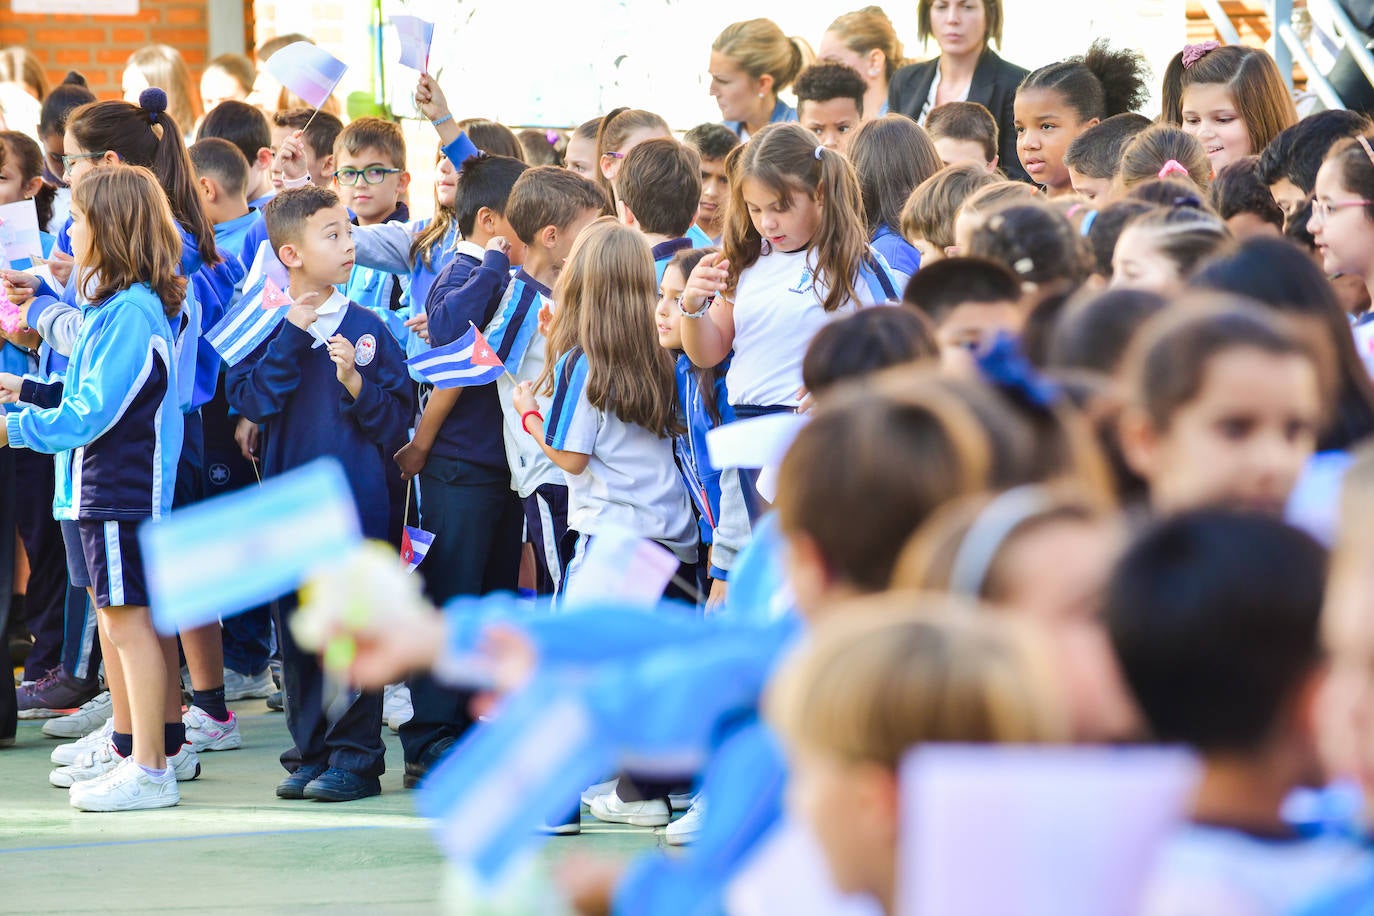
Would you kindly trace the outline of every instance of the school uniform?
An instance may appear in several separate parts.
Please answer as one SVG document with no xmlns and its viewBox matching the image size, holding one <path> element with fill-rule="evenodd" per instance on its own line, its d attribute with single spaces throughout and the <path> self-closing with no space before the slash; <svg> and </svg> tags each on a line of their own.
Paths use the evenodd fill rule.
<svg viewBox="0 0 1374 916">
<path fill-rule="evenodd" d="M 778 99 L 770 116 L 769 123 L 790 122 L 797 122 L 798 118 L 796 110 L 780 99 Z M 723 121 L 722 123 L 739 137 L 743 141 L 747 141 L 750 136 L 744 121 Z"/>
<path fill-rule="evenodd" d="M 657 281 L 661 284 L 667 266 L 678 252 L 696 247 L 694 241 L 690 236 L 665 240 L 652 246 L 651 253 L 654 261 Z"/>
<path fill-rule="evenodd" d="M 245 417 L 263 426 L 261 449 L 264 476 L 274 476 L 326 455 L 340 461 L 356 503 L 364 536 L 398 543 L 400 535 L 387 482 L 397 474 L 391 457 L 404 442 L 414 409 L 412 390 L 403 355 L 380 320 L 336 291 L 318 310 L 318 320 L 305 331 L 286 321 L 248 358 L 230 368 L 226 381 L 229 403 Z M 303 766 L 334 766 L 364 777 L 377 777 L 384 771 L 380 693 L 361 692 L 335 722 L 325 720 L 324 675 L 314 654 L 300 649 L 285 626 L 280 626 L 287 721 L 295 746 L 282 755 L 282 763 L 291 773 Z M 339 381 L 323 342 L 338 333 L 357 347 L 356 366 L 364 381 L 355 400 Z M 293 609 L 293 601 L 279 601 L 283 616 Z"/>
<path fill-rule="evenodd" d="M 1014 124 L 1014 102 L 1017 89 L 1029 71 L 1001 59 L 989 46 L 982 53 L 977 63 L 965 100 L 982 104 L 993 114 L 998 126 L 999 167 L 1010 179 L 1029 182 L 1030 178 L 1021 166 L 1016 147 L 1016 134 Z M 935 91 L 938 87 L 940 57 L 902 67 L 894 73 L 889 85 L 889 111 L 910 117 L 924 126 L 926 116 L 934 105 Z"/>
<path fill-rule="evenodd" d="M 770 250 L 742 272 L 737 284 L 733 314 L 735 327 L 734 352 L 726 380 L 730 403 L 739 419 L 797 407 L 797 391 L 802 387 L 801 364 L 810 339 L 833 318 L 851 313 L 864 304 L 881 303 L 901 297 L 882 256 L 872 255 L 855 277 L 855 287 L 863 301 L 847 301 L 833 312 L 826 312 L 822 303 L 827 292 L 825 281 L 814 274 L 815 253 L 809 249 L 791 252 Z"/>
<path fill-rule="evenodd" d="M 356 264 L 343 291 L 349 300 L 369 310 L 383 321 L 401 346 L 406 348 L 411 332 L 404 324 L 411 314 L 404 299 L 409 276 Z M 382 222 L 408 222 L 409 211 L 405 204 L 401 204 Z M 352 221 L 357 227 L 357 220 L 355 216 Z"/>
<path fill-rule="evenodd" d="M 419 475 L 421 527 L 436 536 L 421 567 L 427 595 L 439 605 L 457 596 L 516 590 L 518 583 L 524 518 L 520 504 L 513 491 L 502 431 L 504 421 L 496 383 L 465 388 L 441 426 L 427 462 Z M 471 242 L 458 241 L 448 264 L 435 280 L 425 304 L 431 342 L 438 347 L 459 339 L 472 326 L 485 327 L 497 313 L 510 280 L 508 257 L 498 251 L 486 251 Z M 471 724 L 471 691 L 451 689 L 424 673 L 408 680 L 414 714 L 399 730 L 406 764 L 423 769 L 425 752 L 441 741 L 457 739 Z"/>
<path fill-rule="evenodd" d="M 245 272 L 250 267 L 255 252 L 244 253 L 245 241 L 250 231 L 257 225 L 263 223 L 263 216 L 260 209 L 254 209 L 250 206 L 248 213 L 234 219 L 215 224 L 214 228 L 216 248 L 223 258 L 237 258 Z M 238 296 L 233 296 L 228 306 L 237 301 Z"/>
<path fill-rule="evenodd" d="M 98 607 L 149 604 L 136 530 L 140 521 L 160 518 L 170 510 L 182 435 L 176 372 L 174 331 L 157 296 L 147 284 L 139 284 L 82 310 L 82 323 L 63 379 L 59 383 L 25 378 L 20 401 L 33 407 L 5 417 L 11 446 L 58 455 L 53 507 L 56 518 L 76 521 Z"/>
<path fill-rule="evenodd" d="M 544 441 L 553 449 L 589 455 L 587 467 L 577 475 L 565 472 L 568 488 L 568 525 L 577 545 L 568 569 L 568 580 L 574 579 L 591 537 L 605 530 L 624 530 L 655 541 L 672 551 L 689 579 L 697 562 L 699 538 L 686 489 L 676 467 L 672 439 L 662 438 L 647 428 L 620 419 L 614 412 L 593 406 L 587 398 L 588 358 L 581 348 L 574 348 L 558 360 Z"/>
<path fill-rule="evenodd" d="M 686 236 L 693 244 L 689 247 L 698 248 L 712 247 L 719 245 L 719 239 L 712 239 L 694 222 L 687 232 Z"/>
<path fill-rule="evenodd" d="M 428 228 L 430 220 L 422 219 L 406 222 L 392 222 L 354 228 L 355 256 L 355 272 L 361 268 L 405 278 L 400 305 L 393 315 L 402 322 L 423 311 L 431 288 L 439 275 L 453 259 L 453 249 L 458 240 L 456 224 L 426 252 L 412 256 L 411 247 L 414 239 Z M 409 358 L 427 351 L 431 345 L 420 338 L 413 330 L 406 329 L 402 348 Z"/>
<path fill-rule="evenodd" d="M 551 295 L 551 290 L 522 270 L 518 270 L 507 288 L 496 314 L 483 333 L 504 363 L 508 374 L 500 377 L 496 383 L 503 422 L 502 428 L 511 486 L 524 507 L 528 540 L 534 545 L 538 594 L 551 594 L 560 590 L 571 556 L 568 534 L 568 492 L 565 476 L 524 429 L 519 411 L 512 404 L 513 389 L 518 382 L 537 381 L 545 369 L 546 340 L 538 329 L 538 314 Z M 547 419 L 551 402 L 548 396 L 536 394 L 539 410 Z"/>
<path fill-rule="evenodd" d="M 891 269 L 892 278 L 899 293 L 905 289 L 906 284 L 919 268 L 921 263 L 920 252 L 891 227 L 884 223 L 879 225 L 870 242 L 872 249 L 881 255 Z"/>
</svg>

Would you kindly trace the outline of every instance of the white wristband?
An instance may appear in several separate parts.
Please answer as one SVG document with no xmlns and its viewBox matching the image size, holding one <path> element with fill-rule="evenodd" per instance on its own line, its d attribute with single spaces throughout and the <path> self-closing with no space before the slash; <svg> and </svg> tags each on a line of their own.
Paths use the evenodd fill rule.
<svg viewBox="0 0 1374 916">
<path fill-rule="evenodd" d="M 282 183 L 284 189 L 297 189 L 312 184 L 312 177 L 308 173 L 298 178 L 291 178 L 283 177 Z"/>
</svg>

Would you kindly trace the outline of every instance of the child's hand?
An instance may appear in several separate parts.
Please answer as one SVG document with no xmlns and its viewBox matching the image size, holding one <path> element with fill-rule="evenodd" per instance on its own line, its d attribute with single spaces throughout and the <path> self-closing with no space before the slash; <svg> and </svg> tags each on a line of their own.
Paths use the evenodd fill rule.
<svg viewBox="0 0 1374 916">
<path fill-rule="evenodd" d="M 3 287 L 5 296 L 14 304 L 21 307 L 25 306 L 34 296 L 40 284 L 38 278 L 32 274 L 13 270 L 0 270 L 0 275 L 3 279 Z"/>
<path fill-rule="evenodd" d="M 432 76 L 427 73 L 422 73 L 419 78 L 415 92 L 415 102 L 417 107 L 426 118 L 431 121 L 439 120 L 450 113 L 444 94 Z"/>
<path fill-rule="evenodd" d="M 728 580 L 712 579 L 704 610 L 708 614 L 717 612 L 724 608 L 728 592 Z"/>
<path fill-rule="evenodd" d="M 287 321 L 302 330 L 306 330 L 318 320 L 317 310 L 320 304 L 319 293 L 311 292 L 302 295 L 291 303 L 286 316 Z"/>
<path fill-rule="evenodd" d="M 281 174 L 284 180 L 297 181 L 307 174 L 306 164 L 306 153 L 301 130 L 297 130 L 284 139 L 279 145 L 272 166 L 272 171 Z"/>
<path fill-rule="evenodd" d="M 256 462 L 261 433 L 260 426 L 244 417 L 240 417 L 236 427 L 234 438 L 239 447 L 244 458 L 251 462 Z"/>
<path fill-rule="evenodd" d="M 430 450 L 411 441 L 404 446 L 395 453 L 394 459 L 400 470 L 402 480 L 408 481 L 415 477 L 423 468 L 427 462 Z"/>
<path fill-rule="evenodd" d="M 74 268 L 74 258 L 55 247 L 46 263 L 53 278 L 60 284 L 65 287 L 69 281 Z"/>
<path fill-rule="evenodd" d="M 411 330 L 423 341 L 429 343 L 428 318 L 426 312 L 422 312 L 408 319 L 404 322 L 404 326 Z"/>
<path fill-rule="evenodd" d="M 533 382 L 526 381 L 518 384 L 513 391 L 512 398 L 513 405 L 519 413 L 524 414 L 534 411 L 538 411 L 539 406 L 533 391 Z"/>
<path fill-rule="evenodd" d="M 699 311 L 707 299 L 718 295 L 727 289 L 729 262 L 723 259 L 723 254 L 715 253 L 704 257 L 693 270 L 688 278 L 681 297 L 682 306 L 686 311 L 695 313 Z"/>
<path fill-rule="evenodd" d="M 0 404 L 9 404 L 18 403 L 22 383 L 22 379 L 17 375 L 10 373 L 0 372 Z"/>
<path fill-rule="evenodd" d="M 337 334 L 327 340 L 327 348 L 330 359 L 335 363 L 338 381 L 344 385 L 356 397 L 361 387 L 361 377 L 356 367 L 355 358 L 355 347 L 343 335 Z"/>
<path fill-rule="evenodd" d="M 485 246 L 487 251 L 498 251 L 508 257 L 511 249 L 511 245 L 508 239 L 503 236 L 494 236 Z"/>
<path fill-rule="evenodd" d="M 554 319 L 554 313 L 551 304 L 546 301 L 541 307 L 538 316 L 537 328 L 538 332 L 541 336 L 547 337 Z"/>
</svg>

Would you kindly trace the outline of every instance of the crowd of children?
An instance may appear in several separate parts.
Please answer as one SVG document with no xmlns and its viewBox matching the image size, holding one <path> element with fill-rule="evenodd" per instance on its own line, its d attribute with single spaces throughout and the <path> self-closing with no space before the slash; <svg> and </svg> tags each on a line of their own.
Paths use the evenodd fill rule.
<svg viewBox="0 0 1374 916">
<path fill-rule="evenodd" d="M 174 49 L 148 48 L 129 59 L 124 100 L 97 101 L 78 74 L 42 93 L 41 119 L 0 133 L 0 204 L 34 200 L 46 257 L 0 270 L 16 320 L 0 324 L 0 553 L 18 555 L 11 619 L 28 652 L 17 694 L 0 682 L 0 746 L 19 716 L 62 738 L 49 779 L 82 811 L 174 806 L 208 753 L 240 746 L 232 700 L 277 699 L 290 736 L 278 798 L 351 801 L 380 793 L 386 724 L 399 731 L 406 787 L 417 786 L 483 728 L 455 659 L 518 654 L 522 674 L 616 669 L 637 697 L 595 723 L 634 760 L 581 797 L 548 799 L 547 832 L 578 833 L 583 817 L 655 829 L 689 852 L 566 875 L 567 893 L 586 912 L 716 912 L 779 830 L 811 833 L 829 867 L 827 888 L 898 910 L 899 767 L 921 744 L 1184 744 L 1201 763 L 1187 818 L 1164 843 L 1139 906 L 1149 915 L 1374 913 L 1374 804 L 1316 825 L 1293 819 L 1290 795 L 1349 779 L 1374 794 L 1374 641 L 1368 584 L 1374 421 L 1374 121 L 1349 110 L 1299 117 L 1276 64 L 1263 50 L 1188 45 L 1163 70 L 1158 119 L 1142 114 L 1151 78 L 1141 56 L 1096 42 L 1081 55 L 1024 71 L 992 53 L 1003 26 L 999 0 L 920 0 L 921 33 L 941 55 L 911 64 L 880 8 L 842 14 L 812 49 L 765 19 L 733 23 L 704 51 L 722 120 L 680 134 L 652 111 L 621 107 L 558 135 L 460 119 L 429 73 L 414 88 L 439 145 L 432 190 L 413 180 L 397 123 L 306 108 L 245 58 L 217 58 L 196 90 Z M 352 628 L 357 690 L 340 699 L 293 621 L 294 597 L 168 638 L 153 630 L 137 529 L 191 503 L 272 478 L 326 455 L 341 462 L 366 536 L 399 546 L 407 524 L 434 535 L 417 573 L 442 617 L 408 623 L 385 607 Z M 663 613 L 636 616 L 571 600 L 609 587 L 595 545 L 631 536 L 672 557 Z M 713 429 L 787 414 L 803 418 L 779 461 L 720 467 L 708 445 Z M 477 332 L 505 369 L 490 383 L 437 389 L 412 359 Z M 233 356 L 210 344 L 220 320 L 266 296 L 261 277 L 280 267 L 281 322 Z M 679 728 L 695 764 L 643 766 L 613 715 Z"/>
</svg>

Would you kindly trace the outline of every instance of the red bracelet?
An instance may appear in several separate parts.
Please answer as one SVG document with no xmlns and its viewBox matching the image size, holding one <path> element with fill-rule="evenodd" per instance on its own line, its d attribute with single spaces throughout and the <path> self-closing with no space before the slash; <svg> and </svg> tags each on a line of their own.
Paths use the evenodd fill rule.
<svg viewBox="0 0 1374 916">
<path fill-rule="evenodd" d="M 527 421 L 530 416 L 538 417 L 541 422 L 545 421 L 543 415 L 537 410 L 531 410 L 521 414 L 521 419 L 522 429 L 528 434 L 532 436 L 536 434 L 530 432 L 527 427 Z"/>
</svg>

